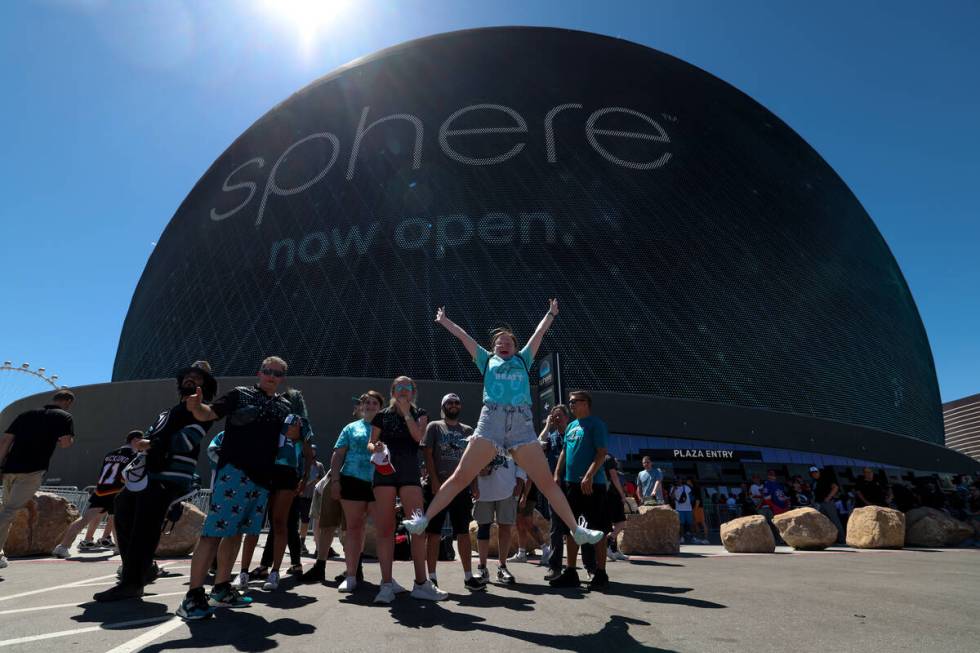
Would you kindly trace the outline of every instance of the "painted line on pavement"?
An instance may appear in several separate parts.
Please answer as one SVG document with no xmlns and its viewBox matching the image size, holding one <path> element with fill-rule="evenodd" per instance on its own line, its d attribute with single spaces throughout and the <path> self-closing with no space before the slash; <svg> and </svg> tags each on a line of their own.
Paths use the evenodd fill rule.
<svg viewBox="0 0 980 653">
<path fill-rule="evenodd" d="M 98 581 L 118 578 L 114 572 L 113 574 L 84 579 L 65 584 L 27 591 L 7 596 L 0 597 L 0 602 L 7 601 L 18 598 L 64 589 L 68 589 L 83 586 L 90 586 Z M 170 566 L 160 565 L 161 570 L 166 569 L 188 568 L 189 565 Z"/>
<path fill-rule="evenodd" d="M 5 640 L 0 641 L 0 647 L 29 643 L 44 640 L 57 638 L 102 630 L 113 630 L 120 629 L 147 624 L 158 623 L 162 621 L 169 621 L 177 618 L 172 615 L 164 615 L 158 617 L 99 625 L 87 627 L 23 637 Z"/>
<path fill-rule="evenodd" d="M 183 620 L 175 616 L 170 620 L 143 634 L 117 647 L 111 649 L 105 653 L 132 653 L 141 649 L 155 640 L 180 627 L 183 625 Z"/>
</svg>

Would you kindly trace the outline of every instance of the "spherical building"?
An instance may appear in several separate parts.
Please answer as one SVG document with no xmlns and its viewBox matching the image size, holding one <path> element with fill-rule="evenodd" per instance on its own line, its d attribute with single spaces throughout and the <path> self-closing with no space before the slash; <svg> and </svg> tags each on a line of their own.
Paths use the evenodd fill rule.
<svg viewBox="0 0 980 653">
<path fill-rule="evenodd" d="M 390 378 L 399 374 L 446 382 L 480 382 L 479 374 L 456 341 L 432 321 L 438 305 L 477 338 L 504 321 L 526 338 L 545 312 L 549 296 L 561 298 L 561 315 L 542 350 L 562 352 L 565 388 L 584 387 L 608 397 L 606 420 L 622 432 L 782 445 L 807 451 L 873 446 L 883 452 L 922 443 L 943 444 L 940 402 L 930 348 L 913 299 L 892 254 L 862 206 L 830 166 L 787 125 L 739 90 L 688 63 L 643 46 L 599 35 L 555 29 L 497 28 L 450 33 L 407 43 L 351 63 L 299 91 L 258 120 L 221 155 L 191 191 L 166 228 L 143 273 L 124 324 L 113 373 L 114 381 L 165 378 L 186 362 L 206 355 L 221 376 L 252 375 L 263 355 L 276 353 L 290 361 L 292 376 Z"/>
</svg>

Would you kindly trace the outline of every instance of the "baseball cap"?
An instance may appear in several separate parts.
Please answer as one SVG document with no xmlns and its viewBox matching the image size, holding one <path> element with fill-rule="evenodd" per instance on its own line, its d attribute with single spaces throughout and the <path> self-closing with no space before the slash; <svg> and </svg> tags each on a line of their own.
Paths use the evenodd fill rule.
<svg viewBox="0 0 980 653">
<path fill-rule="evenodd" d="M 814 466 L 810 466 L 809 471 L 810 472 L 818 472 L 820 471 L 818 467 Z"/>
<path fill-rule="evenodd" d="M 452 401 L 461 402 L 460 398 L 457 394 L 453 393 L 448 393 L 442 398 L 440 406 L 445 406 L 447 402 Z"/>
</svg>

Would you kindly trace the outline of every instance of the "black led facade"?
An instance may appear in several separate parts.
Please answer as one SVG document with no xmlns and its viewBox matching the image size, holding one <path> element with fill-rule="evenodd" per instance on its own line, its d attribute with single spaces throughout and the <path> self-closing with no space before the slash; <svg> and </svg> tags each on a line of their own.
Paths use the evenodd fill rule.
<svg viewBox="0 0 980 653">
<path fill-rule="evenodd" d="M 556 295 L 562 312 L 543 349 L 563 352 L 565 386 L 762 408 L 861 425 L 943 444 L 943 431 L 935 372 L 926 334 L 903 276 L 876 227 L 842 180 L 793 130 L 745 94 L 696 67 L 652 49 L 608 37 L 554 29 L 498 28 L 447 34 L 410 42 L 357 61 L 307 86 L 263 116 L 222 154 L 191 191 L 161 236 L 138 285 L 120 339 L 113 380 L 164 378 L 191 360 L 207 357 L 220 375 L 253 374 L 263 355 L 278 354 L 290 361 L 290 375 L 480 380 L 462 347 L 432 320 L 438 306 L 478 338 L 503 321 L 526 338 Z"/>
</svg>

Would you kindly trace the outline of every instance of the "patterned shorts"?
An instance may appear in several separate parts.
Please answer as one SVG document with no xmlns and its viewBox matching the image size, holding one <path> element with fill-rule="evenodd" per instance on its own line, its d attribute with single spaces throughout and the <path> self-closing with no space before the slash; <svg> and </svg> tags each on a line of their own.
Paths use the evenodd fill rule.
<svg viewBox="0 0 980 653">
<path fill-rule="evenodd" d="M 232 465 L 228 464 L 217 470 L 213 486 L 210 507 L 202 532 L 203 537 L 228 537 L 241 534 L 258 535 L 262 527 L 269 494 L 268 490 L 255 484 L 243 471 Z"/>
</svg>

